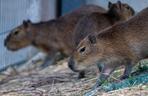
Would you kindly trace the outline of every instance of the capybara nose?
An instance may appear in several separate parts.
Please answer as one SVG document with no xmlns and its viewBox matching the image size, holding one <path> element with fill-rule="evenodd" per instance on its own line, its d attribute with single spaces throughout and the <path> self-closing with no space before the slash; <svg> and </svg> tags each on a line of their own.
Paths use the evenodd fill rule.
<svg viewBox="0 0 148 96">
<path fill-rule="evenodd" d="M 70 57 L 68 62 L 68 66 L 72 71 L 77 72 L 79 71 L 75 68 L 75 62 L 73 58 L 71 57 Z"/>
<path fill-rule="evenodd" d="M 74 61 L 72 58 L 73 57 L 70 57 L 68 63 L 68 67 L 71 69 L 73 69 Z"/>
<path fill-rule="evenodd" d="M 4 46 L 7 46 L 7 43 L 10 39 L 11 35 L 8 35 L 4 40 Z"/>
<path fill-rule="evenodd" d="M 7 37 L 4 41 L 4 46 L 7 46 L 7 40 L 8 42 Z"/>
</svg>

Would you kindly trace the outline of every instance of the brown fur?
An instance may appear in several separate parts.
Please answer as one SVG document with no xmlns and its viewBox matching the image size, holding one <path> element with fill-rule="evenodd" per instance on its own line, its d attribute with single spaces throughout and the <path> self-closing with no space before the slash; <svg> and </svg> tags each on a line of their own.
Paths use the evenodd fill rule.
<svg viewBox="0 0 148 96">
<path fill-rule="evenodd" d="M 95 64 L 99 65 L 100 64 L 102 65 L 100 77 L 98 79 L 95 87 L 97 87 L 101 85 L 110 75 L 116 68 L 121 66 L 123 65 L 125 66 L 125 70 L 123 76 L 121 76 L 121 79 L 127 78 L 129 76 L 133 66 L 140 60 L 144 59 L 148 57 L 148 7 L 141 12 L 132 18 L 128 21 L 113 25 L 113 26 L 102 31 L 98 33 L 93 35 L 89 35 L 80 42 L 78 46 L 76 52 L 75 50 L 69 61 L 69 63 L 77 64 L 78 68 L 79 68 L 79 65 L 83 64 L 84 67 L 92 65 L 90 64 Z M 76 69 L 78 70 L 82 70 L 83 69 Z"/>
<path fill-rule="evenodd" d="M 75 45 L 79 45 L 78 44 L 80 41 L 81 40 L 89 34 L 94 32 L 98 32 L 114 24 L 124 21 L 128 20 L 128 19 L 134 15 L 134 11 L 131 7 L 126 4 L 123 3 L 123 5 L 119 0 L 117 3 L 113 4 L 109 2 L 109 10 L 105 13 L 101 13 L 95 12 L 84 17 L 80 20 L 76 26 L 76 27 L 73 33 L 74 33 L 74 41 Z M 72 65 L 68 65 L 70 69 L 71 69 L 76 72 L 77 72 L 77 70 L 73 68 L 75 67 Z M 79 77 L 80 78 L 84 77 L 84 72 L 82 72 L 84 71 L 80 72 Z"/>
<path fill-rule="evenodd" d="M 112 25 L 120 22 L 128 20 L 129 18 L 133 16 L 135 12 L 134 11 L 130 6 L 124 3 L 121 3 L 119 0 L 118 2 L 113 4 L 110 1 L 108 6 L 109 8 L 109 10 L 107 12 L 103 13 L 95 12 L 84 17 L 80 20 L 76 26 L 74 34 L 74 40 L 76 44 L 76 46 L 79 42 L 81 40 L 90 33 L 93 32 L 99 31 Z"/>
<path fill-rule="evenodd" d="M 12 31 L 6 39 L 5 41 L 5 45 L 9 50 L 13 50 L 15 51 L 22 48 L 32 45 L 42 50 L 46 53 L 47 53 L 51 56 L 54 56 L 55 53 L 60 51 L 62 53 L 69 55 L 75 46 L 73 42 L 77 42 L 78 41 L 73 41 L 73 37 L 74 37 L 73 31 L 77 23 L 82 17 L 92 13 L 95 12 L 102 14 L 106 12 L 103 8 L 97 6 L 91 5 L 87 5 L 85 6 L 80 8 L 59 18 L 54 20 L 51 20 L 46 22 L 42 22 L 35 24 L 29 21 L 23 23 L 23 24 L 16 28 L 12 30 Z M 119 5 L 118 3 L 116 4 L 113 5 L 115 6 Z M 76 37 L 80 37 L 78 33 Z M 110 6 L 113 6 L 111 3 Z M 85 36 L 88 34 L 84 34 Z M 115 9 L 118 10 L 118 9 L 119 8 Z M 106 22 L 105 20 L 104 22 Z"/>
<path fill-rule="evenodd" d="M 106 12 L 106 10 L 98 6 L 92 5 L 86 5 L 72 12 L 60 17 L 60 18 L 52 20 L 46 22 L 42 22 L 38 23 L 35 24 L 28 20 L 29 21 L 24 21 L 23 24 L 13 29 L 12 31 L 7 37 L 5 41 L 5 44 L 8 49 L 14 51 L 21 49 L 30 45 L 32 45 L 36 47 L 46 52 L 44 53 L 49 53 L 52 51 L 61 51 L 65 53 L 65 54 L 69 54 L 70 49 L 72 48 L 71 39 L 73 30 L 76 24 L 79 20 L 81 18 L 86 15 L 90 14 L 94 12 Z"/>
</svg>

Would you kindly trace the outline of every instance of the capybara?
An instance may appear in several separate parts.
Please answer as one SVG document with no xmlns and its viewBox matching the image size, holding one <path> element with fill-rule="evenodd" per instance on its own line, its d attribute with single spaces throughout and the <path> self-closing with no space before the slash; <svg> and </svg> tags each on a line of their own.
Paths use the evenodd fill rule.
<svg viewBox="0 0 148 96">
<path fill-rule="evenodd" d="M 125 70 L 123 76 L 122 74 L 121 79 L 127 78 L 130 74 L 133 66 L 137 64 L 139 61 L 148 57 L 148 8 L 146 8 L 140 12 L 135 16 L 127 21 L 116 24 L 110 27 L 105 29 L 98 33 L 90 34 L 81 41 L 71 56 L 69 60 L 69 62 L 77 67 L 77 70 L 82 70 L 79 66 L 87 67 L 92 65 L 90 64 L 92 64 L 102 65 L 103 66 L 98 68 L 102 71 L 98 79 L 94 88 L 99 87 L 111 74 L 117 68 L 121 66 L 125 66 Z"/>
<path fill-rule="evenodd" d="M 41 50 L 48 55 L 46 59 L 54 62 L 55 61 L 56 53 L 60 51 L 61 52 L 66 55 L 68 55 L 71 48 L 72 48 L 71 39 L 73 30 L 76 24 L 79 20 L 81 18 L 86 15 L 90 14 L 94 12 L 98 12 L 103 13 L 107 11 L 103 8 L 95 5 L 85 5 L 67 14 L 56 19 L 51 20 L 43 22 L 35 23 L 33 23 L 29 20 L 23 21 L 23 24 L 13 29 L 12 30 L 8 36 L 6 38 L 4 42 L 5 42 L 5 46 L 6 46 L 8 50 L 15 51 L 27 47 L 31 45 Z M 44 68 L 48 62 L 42 65 L 45 65 Z M 46 60 L 44 61 L 46 62 Z"/>
<path fill-rule="evenodd" d="M 46 53 L 49 54 L 48 59 L 52 57 L 54 59 L 53 57 L 55 57 L 55 53 L 60 52 L 68 56 L 69 56 L 72 51 L 75 47 L 74 43 L 72 42 L 76 42 L 73 39 L 74 36 L 73 31 L 78 21 L 83 17 L 94 12 L 102 13 L 102 14 L 106 12 L 103 8 L 93 5 L 85 5 L 85 6 L 78 9 L 72 12 L 60 17 L 56 19 L 45 22 L 35 23 L 35 24 L 30 21 L 24 21 L 22 25 L 18 26 L 18 27 L 13 29 L 11 33 L 9 34 L 5 40 L 5 46 L 10 50 L 15 51 L 19 49 L 21 49 L 30 45 L 32 45 L 42 50 Z M 113 4 L 109 3 L 110 6 L 115 6 L 119 5 L 119 3 L 115 4 L 117 3 Z M 113 9 L 114 11 L 119 9 L 118 7 L 112 8 L 113 7 L 108 7 Z M 125 6 L 126 8 L 128 7 L 126 6 Z M 86 33 L 85 37 L 87 35 Z M 122 12 L 121 10 L 121 12 L 120 15 Z M 78 37 L 80 36 L 75 36 Z M 126 9 L 125 11 L 127 11 Z"/>
<path fill-rule="evenodd" d="M 76 27 L 73 33 L 74 35 L 75 46 L 78 45 L 78 44 L 80 41 L 81 40 L 87 35 L 94 32 L 98 32 L 114 24 L 121 22 L 126 21 L 131 17 L 132 17 L 132 14 L 133 16 L 135 12 L 134 11 L 130 6 L 124 3 L 121 3 L 120 1 L 116 2 L 118 3 L 112 4 L 110 1 L 108 5 L 109 9 L 106 13 L 102 13 L 96 12 L 93 13 L 83 17 L 78 23 L 76 26 Z M 85 72 L 81 71 L 83 72 L 80 72 L 79 76 L 80 78 L 84 77 L 85 73 Z M 73 65 L 68 65 L 70 69 L 71 69 L 76 72 L 77 72 L 79 71 L 75 70 Z"/>
</svg>

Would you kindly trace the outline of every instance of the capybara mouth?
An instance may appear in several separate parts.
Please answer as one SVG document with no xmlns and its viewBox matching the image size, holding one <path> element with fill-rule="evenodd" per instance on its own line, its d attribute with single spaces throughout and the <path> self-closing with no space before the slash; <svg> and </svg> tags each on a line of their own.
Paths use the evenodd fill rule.
<svg viewBox="0 0 148 96">
<path fill-rule="evenodd" d="M 8 49 L 7 50 L 11 51 L 15 51 L 20 50 L 18 48 L 14 48 L 6 46 L 4 46 Z"/>
<path fill-rule="evenodd" d="M 79 72 L 80 71 L 75 68 L 75 62 L 73 58 L 74 57 L 70 57 L 68 62 L 68 66 L 71 70 L 75 72 Z"/>
<path fill-rule="evenodd" d="M 20 49 L 21 48 L 18 48 L 12 44 L 10 44 L 9 40 L 10 42 L 9 38 L 6 38 L 4 41 L 4 45 L 7 49 L 8 50 L 12 51 L 16 51 Z"/>
<path fill-rule="evenodd" d="M 4 42 L 4 46 L 5 46 L 7 50 L 14 51 L 16 51 L 20 49 L 12 46 L 10 46 L 9 47 L 8 42 Z"/>
</svg>

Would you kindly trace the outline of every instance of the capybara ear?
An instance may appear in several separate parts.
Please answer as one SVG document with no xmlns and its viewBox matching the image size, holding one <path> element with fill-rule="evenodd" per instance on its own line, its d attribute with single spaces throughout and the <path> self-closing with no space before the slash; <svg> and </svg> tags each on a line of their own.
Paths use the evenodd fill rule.
<svg viewBox="0 0 148 96">
<path fill-rule="evenodd" d="M 108 6 L 108 8 L 111 8 L 112 4 L 113 3 L 109 1 Z"/>
<path fill-rule="evenodd" d="M 28 22 L 24 20 L 23 22 L 23 26 L 26 27 L 28 27 Z"/>
<path fill-rule="evenodd" d="M 26 21 L 25 19 L 23 22 L 23 25 L 26 29 L 31 23 L 31 21 L 29 20 Z"/>
<path fill-rule="evenodd" d="M 96 36 L 94 35 L 89 35 L 88 38 L 91 44 L 95 44 L 97 41 Z"/>
<path fill-rule="evenodd" d="M 28 18 L 27 23 L 31 23 L 30 24 L 32 23 L 30 19 L 29 20 Z"/>
<path fill-rule="evenodd" d="M 122 4 L 121 1 L 117 1 L 118 4 Z"/>
<path fill-rule="evenodd" d="M 117 4 L 119 4 L 120 9 L 122 5 L 121 1 L 117 1 Z"/>
</svg>

